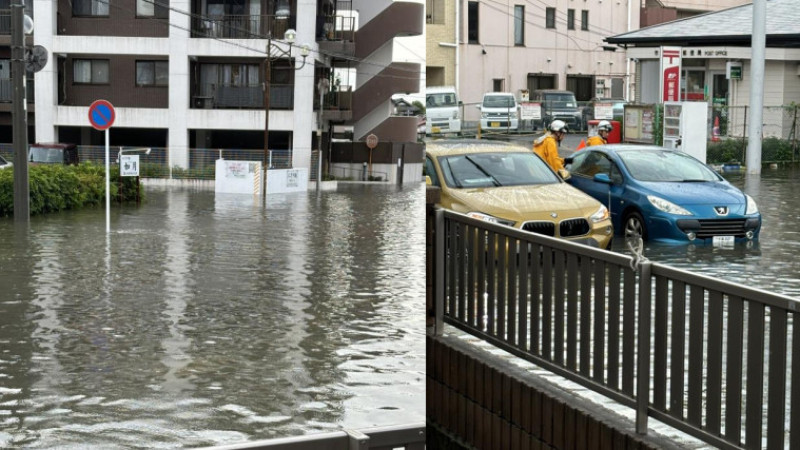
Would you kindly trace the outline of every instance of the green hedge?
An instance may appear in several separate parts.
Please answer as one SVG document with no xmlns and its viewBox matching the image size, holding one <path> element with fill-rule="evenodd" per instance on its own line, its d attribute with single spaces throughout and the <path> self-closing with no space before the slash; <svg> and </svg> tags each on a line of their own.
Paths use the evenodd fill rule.
<svg viewBox="0 0 800 450">
<path fill-rule="evenodd" d="M 105 200 L 105 166 L 90 163 L 83 163 L 76 166 L 50 165 L 29 165 L 30 207 L 31 215 L 41 214 L 102 204 Z M 136 201 L 137 189 L 137 177 L 123 177 L 121 190 L 119 184 L 119 166 L 112 166 L 110 170 L 110 184 L 111 200 L 115 202 L 125 202 Z M 0 216 L 7 217 L 13 216 L 14 191 L 13 182 L 14 168 L 0 169 Z M 144 189 L 139 189 L 140 196 L 144 194 Z"/>
<path fill-rule="evenodd" d="M 723 164 L 733 162 L 743 164 L 746 160 L 746 154 L 747 140 L 740 138 L 730 138 L 721 140 L 717 142 L 709 142 L 707 148 L 707 162 L 710 164 Z M 783 162 L 781 163 L 795 162 L 799 159 L 795 154 L 793 141 L 772 137 L 762 139 L 761 159 L 762 163 Z"/>
</svg>

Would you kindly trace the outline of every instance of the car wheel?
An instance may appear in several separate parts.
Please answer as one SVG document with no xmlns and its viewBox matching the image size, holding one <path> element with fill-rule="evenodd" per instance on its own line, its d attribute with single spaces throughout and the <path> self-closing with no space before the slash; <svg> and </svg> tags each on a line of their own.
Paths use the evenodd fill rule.
<svg viewBox="0 0 800 450">
<path fill-rule="evenodd" d="M 625 238 L 640 238 L 645 242 L 647 239 L 647 235 L 646 228 L 643 217 L 640 213 L 634 211 L 627 215 L 624 222 L 623 232 Z"/>
</svg>

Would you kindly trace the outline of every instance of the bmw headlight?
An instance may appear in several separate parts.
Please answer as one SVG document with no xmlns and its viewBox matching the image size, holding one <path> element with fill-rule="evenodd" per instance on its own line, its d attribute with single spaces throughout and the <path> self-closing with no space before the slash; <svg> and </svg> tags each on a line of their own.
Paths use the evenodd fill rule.
<svg viewBox="0 0 800 450">
<path fill-rule="evenodd" d="M 605 220 L 609 218 L 610 216 L 608 209 L 605 206 L 601 205 L 599 209 L 589 217 L 592 223 L 597 223 Z"/>
<path fill-rule="evenodd" d="M 746 194 L 745 195 L 747 203 L 745 214 L 755 214 L 759 212 L 758 209 L 757 205 L 754 199 L 750 196 Z"/>
<path fill-rule="evenodd" d="M 514 221 L 503 219 L 498 218 L 493 216 L 478 212 L 470 212 L 466 214 L 466 215 L 472 218 L 483 220 L 489 222 L 508 226 L 513 227 Z"/>
<path fill-rule="evenodd" d="M 683 215 L 693 215 L 689 211 L 673 203 L 659 197 L 648 195 L 647 198 L 653 206 L 662 211 L 670 214 Z"/>
</svg>

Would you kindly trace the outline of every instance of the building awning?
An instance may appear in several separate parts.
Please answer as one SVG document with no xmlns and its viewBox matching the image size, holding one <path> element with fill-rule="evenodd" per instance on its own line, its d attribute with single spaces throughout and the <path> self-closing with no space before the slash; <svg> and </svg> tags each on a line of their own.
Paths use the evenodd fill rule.
<svg viewBox="0 0 800 450">
<path fill-rule="evenodd" d="M 750 46 L 753 16 L 753 5 L 749 4 L 713 12 L 652 26 L 606 38 L 606 42 L 622 46 L 693 45 L 705 45 Z M 800 9 L 797 0 L 771 0 L 766 2 L 766 47 L 800 47 Z"/>
</svg>

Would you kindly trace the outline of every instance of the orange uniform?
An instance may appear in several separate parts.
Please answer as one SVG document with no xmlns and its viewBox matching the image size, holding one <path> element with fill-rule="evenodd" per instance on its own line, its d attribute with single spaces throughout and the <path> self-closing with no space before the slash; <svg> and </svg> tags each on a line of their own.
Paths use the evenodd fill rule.
<svg viewBox="0 0 800 450">
<path fill-rule="evenodd" d="M 590 137 L 587 141 L 587 146 L 602 145 L 607 144 L 607 141 L 599 135 L 597 135 Z"/>
<path fill-rule="evenodd" d="M 564 160 L 558 154 L 558 145 L 556 139 L 552 134 L 549 133 L 534 142 L 533 150 L 556 172 L 564 168 Z"/>
</svg>

